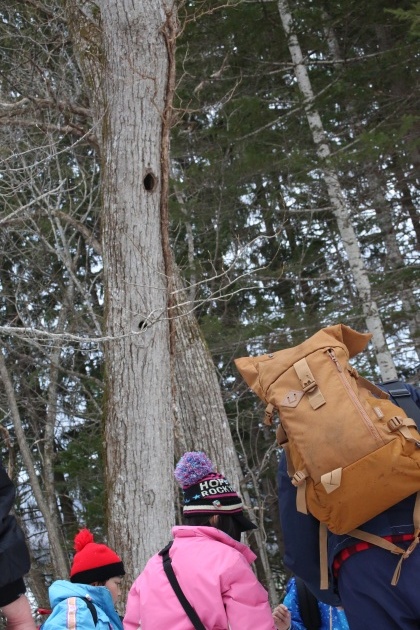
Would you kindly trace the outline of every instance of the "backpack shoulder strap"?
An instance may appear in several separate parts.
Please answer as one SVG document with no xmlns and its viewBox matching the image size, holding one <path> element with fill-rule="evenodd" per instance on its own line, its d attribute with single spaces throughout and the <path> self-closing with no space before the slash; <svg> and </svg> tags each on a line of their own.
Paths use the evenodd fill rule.
<svg viewBox="0 0 420 630">
<path fill-rule="evenodd" d="M 389 393 L 396 403 L 399 406 L 406 412 L 407 416 L 413 419 L 416 423 L 418 430 L 420 430 L 420 410 L 416 403 L 413 399 L 410 391 L 403 381 L 395 380 L 381 383 L 379 387 Z"/>
<path fill-rule="evenodd" d="M 306 586 L 303 580 L 295 576 L 295 578 L 300 615 L 304 625 L 307 630 L 318 630 L 321 626 L 321 617 L 318 605 L 318 600 Z"/>
<path fill-rule="evenodd" d="M 67 598 L 67 609 L 66 630 L 76 630 L 76 600 L 81 599 L 85 602 L 92 616 L 95 627 L 98 622 L 98 615 L 96 607 L 92 601 L 92 600 L 87 597 L 78 596 L 75 596 Z M 48 619 L 36 629 L 38 630 L 43 630 L 44 626 L 49 627 L 49 623 Z M 48 609 L 38 609 L 40 614 L 51 614 L 52 611 Z"/>
<path fill-rule="evenodd" d="M 191 622 L 196 630 L 206 630 L 196 612 L 187 599 L 183 592 L 174 572 L 172 565 L 172 561 L 169 555 L 169 551 L 173 541 L 172 541 L 158 553 L 162 556 L 163 566 L 164 570 L 173 589 L 180 602 Z"/>
<path fill-rule="evenodd" d="M 93 602 L 89 598 L 85 597 L 80 597 L 86 604 L 92 616 L 94 623 L 95 627 L 97 625 L 98 621 L 98 616 L 96 607 Z"/>
</svg>

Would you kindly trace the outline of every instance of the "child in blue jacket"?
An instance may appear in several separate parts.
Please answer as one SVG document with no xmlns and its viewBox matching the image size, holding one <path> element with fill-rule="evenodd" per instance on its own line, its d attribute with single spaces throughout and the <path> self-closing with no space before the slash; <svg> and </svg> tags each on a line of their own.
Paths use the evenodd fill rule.
<svg viewBox="0 0 420 630">
<path fill-rule="evenodd" d="M 88 529 L 82 529 L 75 537 L 75 554 L 70 573 L 70 581 L 62 580 L 55 581 L 49 588 L 49 594 L 52 613 L 41 627 L 44 630 L 123 630 L 121 619 L 115 609 L 115 605 L 120 595 L 121 580 L 125 573 L 123 564 L 119 556 L 112 550 L 104 544 L 94 543 L 93 535 Z"/>
<path fill-rule="evenodd" d="M 286 594 L 282 604 L 279 605 L 273 612 L 273 616 L 276 622 L 276 627 L 280 630 L 308 630 L 303 621 L 298 596 L 298 591 L 295 578 L 291 578 L 287 584 L 286 589 Z M 343 608 L 329 605 L 319 601 L 317 603 L 320 616 L 320 621 L 319 630 L 349 630 L 349 626 Z"/>
</svg>

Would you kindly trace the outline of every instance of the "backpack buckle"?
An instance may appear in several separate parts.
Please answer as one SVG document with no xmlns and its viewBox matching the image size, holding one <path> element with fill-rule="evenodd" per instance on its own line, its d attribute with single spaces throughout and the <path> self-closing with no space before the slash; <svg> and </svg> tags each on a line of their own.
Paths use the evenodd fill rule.
<svg viewBox="0 0 420 630">
<path fill-rule="evenodd" d="M 308 393 L 314 390 L 317 386 L 317 384 L 315 380 L 313 379 L 311 380 L 309 380 L 302 383 L 302 388 L 305 393 Z"/>
<path fill-rule="evenodd" d="M 390 431 L 393 432 L 398 431 L 403 425 L 404 427 L 404 423 L 401 417 L 397 416 L 393 416 L 388 422 L 387 425 Z"/>
<path fill-rule="evenodd" d="M 303 483 L 304 483 L 308 475 L 307 475 L 306 471 L 303 471 L 299 470 L 301 471 L 296 471 L 291 480 L 292 484 L 296 487 L 297 487 Z"/>
</svg>

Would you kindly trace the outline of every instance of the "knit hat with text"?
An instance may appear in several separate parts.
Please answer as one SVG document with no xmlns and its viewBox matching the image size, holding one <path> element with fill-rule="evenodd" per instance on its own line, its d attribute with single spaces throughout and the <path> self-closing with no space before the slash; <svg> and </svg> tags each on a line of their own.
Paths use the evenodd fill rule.
<svg viewBox="0 0 420 630">
<path fill-rule="evenodd" d="M 99 544 L 94 542 L 93 534 L 87 529 L 81 529 L 75 537 L 74 544 L 75 553 L 70 573 L 70 581 L 74 583 L 91 584 L 94 582 L 104 582 L 113 577 L 125 575 L 124 565 L 120 557 L 112 550 L 104 544 Z"/>
<path fill-rule="evenodd" d="M 175 467 L 174 476 L 183 490 L 184 501 L 183 506 L 183 514 L 185 518 L 200 515 L 228 514 L 235 518 L 243 531 L 257 528 L 243 513 L 243 505 L 240 496 L 235 492 L 226 478 L 222 475 L 216 472 L 211 460 L 202 452 L 186 452 Z"/>
</svg>

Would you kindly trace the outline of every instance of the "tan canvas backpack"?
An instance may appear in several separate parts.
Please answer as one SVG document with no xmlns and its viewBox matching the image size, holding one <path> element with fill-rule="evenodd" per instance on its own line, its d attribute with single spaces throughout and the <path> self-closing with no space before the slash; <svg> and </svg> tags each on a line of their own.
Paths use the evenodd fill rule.
<svg viewBox="0 0 420 630">
<path fill-rule="evenodd" d="M 280 420 L 277 435 L 278 442 L 285 447 L 291 481 L 297 488 L 297 509 L 305 513 L 309 512 L 331 531 L 338 534 L 349 533 L 407 557 L 408 552 L 380 538 L 356 529 L 362 524 L 413 493 L 420 491 L 420 436 L 415 422 L 390 400 L 388 394 L 360 376 L 350 364 L 349 359 L 364 350 L 372 335 L 359 333 L 344 325 L 338 324 L 321 330 L 298 346 L 261 356 L 240 358 L 235 361 L 237 368 L 250 388 L 266 403 L 266 422 L 271 423 L 272 413 L 277 410 Z M 415 540 L 413 546 L 418 543 L 420 531 L 420 499 L 415 508 Z M 394 576 L 394 582 L 398 579 L 399 569 Z M 325 547 L 326 531 L 322 535 Z M 326 588 L 324 570 L 322 579 Z"/>
</svg>

